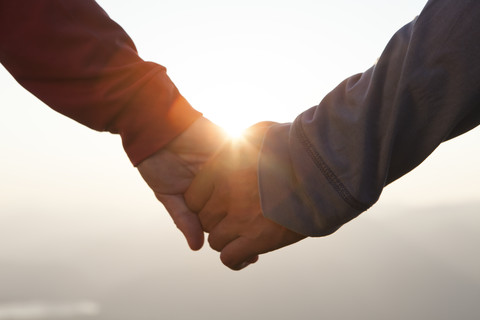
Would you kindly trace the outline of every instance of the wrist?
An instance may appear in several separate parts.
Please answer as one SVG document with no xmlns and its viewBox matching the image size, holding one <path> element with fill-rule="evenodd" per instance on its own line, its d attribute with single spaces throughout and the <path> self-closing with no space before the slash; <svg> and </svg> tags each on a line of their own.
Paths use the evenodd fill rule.
<svg viewBox="0 0 480 320">
<path fill-rule="evenodd" d="M 205 153 L 210 155 L 216 151 L 226 140 L 227 136 L 223 129 L 204 117 L 202 116 L 197 119 L 181 133 L 166 145 L 165 148 L 177 153 Z"/>
</svg>

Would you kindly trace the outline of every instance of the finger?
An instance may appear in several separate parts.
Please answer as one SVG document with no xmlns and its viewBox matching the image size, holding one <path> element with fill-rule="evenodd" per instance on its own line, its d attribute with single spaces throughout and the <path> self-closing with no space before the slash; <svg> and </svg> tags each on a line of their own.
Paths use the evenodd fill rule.
<svg viewBox="0 0 480 320">
<path fill-rule="evenodd" d="M 186 239 L 189 246 L 192 250 L 199 250 L 203 246 L 204 240 L 204 234 L 198 215 L 188 209 L 182 196 L 180 195 L 157 195 L 158 200 L 161 201 L 170 215 L 178 229 L 182 232 Z"/>
<path fill-rule="evenodd" d="M 231 242 L 235 240 L 240 236 L 238 231 L 232 227 L 232 224 L 230 223 L 228 217 L 219 222 L 215 227 L 210 233 L 208 237 L 208 241 L 211 248 L 217 251 L 221 251 Z"/>
<path fill-rule="evenodd" d="M 221 252 L 220 257 L 222 263 L 228 267 L 233 270 L 240 270 L 244 268 L 250 264 L 255 262 L 258 258 L 258 254 L 262 253 L 261 250 L 258 250 L 256 242 L 252 240 L 248 239 L 244 237 L 239 237 L 225 246 Z"/>
<path fill-rule="evenodd" d="M 257 262 L 259 260 L 259 256 L 257 255 L 253 257 L 247 261 L 249 264 L 253 264 Z"/>
<path fill-rule="evenodd" d="M 191 211 L 195 212 L 199 212 L 205 205 L 211 196 L 214 190 L 215 172 L 213 169 L 214 165 L 206 165 L 203 169 L 199 171 L 188 188 L 184 195 L 186 204 Z"/>
<path fill-rule="evenodd" d="M 250 259 L 235 267 L 233 270 L 238 271 L 239 271 L 247 267 L 248 266 L 257 262 L 259 258 L 258 254 L 257 256 L 254 257 Z"/>
<path fill-rule="evenodd" d="M 207 205 L 198 213 L 198 217 L 202 226 L 204 232 L 210 233 L 217 225 L 219 223 L 224 219 L 227 214 L 225 210 L 222 209 L 217 207 L 218 208 L 211 207 Z"/>
<path fill-rule="evenodd" d="M 305 236 L 294 232 L 283 227 L 271 221 L 267 221 L 263 227 L 264 231 L 262 236 L 250 239 L 242 236 L 229 243 L 222 249 L 220 258 L 225 265 L 234 270 L 238 270 L 242 269 L 250 264 L 249 262 L 254 256 L 272 251 L 299 241 L 305 238 Z"/>
<path fill-rule="evenodd" d="M 198 214 L 199 219 L 205 232 L 211 232 L 216 226 L 221 221 L 222 221 L 227 214 L 228 204 L 227 200 L 229 195 L 225 193 L 225 189 L 221 188 L 214 188 L 213 192 L 205 205 Z"/>
</svg>

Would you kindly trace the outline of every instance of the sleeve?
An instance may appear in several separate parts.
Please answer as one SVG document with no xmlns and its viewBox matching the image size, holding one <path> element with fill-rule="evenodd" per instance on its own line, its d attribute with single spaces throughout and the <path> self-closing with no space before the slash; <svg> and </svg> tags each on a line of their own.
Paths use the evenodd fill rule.
<svg viewBox="0 0 480 320">
<path fill-rule="evenodd" d="M 265 216 L 290 229 L 307 236 L 321 236 L 328 235 L 373 205 L 378 199 L 384 187 L 415 168 L 442 142 L 470 130 L 480 122 L 480 27 L 480 2 L 473 0 L 430 0 L 420 15 L 394 35 L 375 66 L 363 73 L 348 78 L 325 97 L 319 105 L 307 110 L 298 116 L 293 123 L 280 124 L 271 127 L 264 138 L 259 161 L 259 183 L 262 207 Z"/>
<path fill-rule="evenodd" d="M 181 95 L 166 73 L 166 69 L 158 64 L 144 61 L 139 57 L 132 41 L 122 28 L 108 17 L 106 13 L 92 0 L 32 0 L 20 1 L 0 0 L 0 61 L 4 66 L 22 86 L 55 110 L 93 129 L 120 134 L 124 148 L 133 164 L 136 165 L 162 147 L 178 135 L 200 116 Z"/>
</svg>

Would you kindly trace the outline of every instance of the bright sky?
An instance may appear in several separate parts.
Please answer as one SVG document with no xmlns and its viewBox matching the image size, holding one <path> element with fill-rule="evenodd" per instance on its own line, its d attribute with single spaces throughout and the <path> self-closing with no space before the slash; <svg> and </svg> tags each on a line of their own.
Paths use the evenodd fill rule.
<svg viewBox="0 0 480 320">
<path fill-rule="evenodd" d="M 237 131 L 263 119 L 288 123 L 304 110 L 316 104 L 342 80 L 371 66 L 395 31 L 416 16 L 424 6 L 424 0 L 393 1 L 364 1 L 342 0 L 326 2 L 322 1 L 252 1 L 141 1 L 137 4 L 108 0 L 104 0 L 99 3 L 133 38 L 143 59 L 157 62 L 167 67 L 170 76 L 190 103 L 212 120 L 230 130 Z M 0 78 L 3 116 L 0 120 L 3 150 L 7 155 L 0 161 L 18 169 L 19 155 L 50 165 L 53 159 L 69 158 L 74 150 L 77 158 L 90 159 L 95 152 L 88 148 L 110 149 L 102 155 L 111 159 L 114 166 L 126 160 L 115 137 L 105 137 L 89 131 L 52 112 L 18 86 L 3 69 Z M 478 159 L 478 133 L 471 133 L 448 146 L 442 147 L 445 151 L 438 161 L 420 173 L 407 178 L 419 191 L 409 197 L 414 204 L 476 200 L 479 194 L 474 186 Z M 392 194 L 387 192 L 383 199 L 403 202 L 404 193 Z M 2 176 L 16 186 L 18 181 L 9 168 Z M 60 142 L 68 145 L 46 152 L 47 147 Z M 12 189 L 10 184 L 7 191 L 8 199 L 18 196 Z M 79 170 L 80 182 L 87 178 Z M 412 187 L 405 181 L 406 191 Z M 76 138 L 74 146 L 67 144 Z M 452 165 L 456 170 L 444 170 Z M 99 141 L 113 141 L 104 145 Z"/>
<path fill-rule="evenodd" d="M 378 0 L 339 0 L 331 1 L 307 0 L 285 1 L 281 0 L 205 1 L 190 0 L 136 1 L 100 0 L 100 5 L 131 35 L 142 58 L 165 65 L 170 76 L 190 103 L 213 121 L 227 128 L 242 128 L 261 120 L 290 122 L 302 111 L 316 104 L 342 80 L 371 66 L 395 31 L 415 17 L 425 4 L 425 0 L 382 1 Z M 35 211 L 56 215 L 57 224 L 63 210 L 80 215 L 109 217 L 118 213 L 121 221 L 132 219 L 128 214 L 160 211 L 155 201 L 124 154 L 118 137 L 94 132 L 52 111 L 20 87 L 4 69 L 0 67 L 0 218 L 5 222 L 10 215 Z M 480 133 L 478 129 L 440 147 L 421 167 L 386 189 L 379 205 L 386 207 L 398 205 L 419 208 L 443 205 L 452 206 L 462 203 L 478 203 L 480 192 L 477 185 L 480 177 Z M 182 251 L 186 248 L 165 216 L 158 227 L 165 242 L 174 241 Z M 210 256 L 199 265 L 206 270 L 220 263 Z M 194 263 L 196 257 L 178 255 L 177 261 Z M 2 249 L 13 257 L 17 248 L 4 245 Z M 12 236 L 18 232 L 35 232 L 33 227 L 28 231 L 2 230 Z M 67 229 L 64 234 L 57 230 L 53 233 L 68 237 L 73 231 Z M 289 268 L 291 260 L 281 262 Z M 297 261 L 306 258 L 298 254 Z"/>
</svg>

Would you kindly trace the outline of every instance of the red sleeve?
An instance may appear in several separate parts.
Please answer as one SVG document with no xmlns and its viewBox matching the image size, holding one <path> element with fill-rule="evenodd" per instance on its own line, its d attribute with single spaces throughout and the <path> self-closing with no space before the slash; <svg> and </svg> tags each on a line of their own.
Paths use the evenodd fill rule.
<svg viewBox="0 0 480 320">
<path fill-rule="evenodd" d="M 0 61 L 21 85 L 55 110 L 93 129 L 120 134 L 125 149 L 133 164 L 136 165 L 162 147 L 178 135 L 200 116 L 180 94 L 175 86 L 167 76 L 165 68 L 155 63 L 143 61 L 138 55 L 132 41 L 122 28 L 117 24 L 92 0 L 38 0 L 22 1 L 0 0 Z"/>
</svg>

